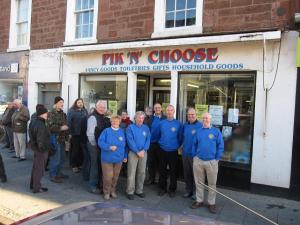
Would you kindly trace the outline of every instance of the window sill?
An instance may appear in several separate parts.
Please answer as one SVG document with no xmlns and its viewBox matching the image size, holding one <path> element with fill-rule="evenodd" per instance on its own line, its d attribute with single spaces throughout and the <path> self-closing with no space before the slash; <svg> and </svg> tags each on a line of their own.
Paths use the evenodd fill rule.
<svg viewBox="0 0 300 225">
<path fill-rule="evenodd" d="M 97 39 L 77 39 L 79 40 L 66 41 L 62 44 L 65 46 L 80 45 L 91 44 L 95 44 L 97 43 Z"/>
<path fill-rule="evenodd" d="M 23 51 L 30 50 L 30 46 L 28 45 L 24 45 L 26 46 L 21 46 L 10 48 L 7 49 L 7 52 L 14 52 Z"/>
<path fill-rule="evenodd" d="M 153 38 L 166 37 L 179 36 L 183 36 L 197 34 L 202 34 L 202 26 L 196 26 L 187 28 L 186 27 L 182 28 L 176 28 L 164 29 L 156 31 L 153 32 L 151 36 Z"/>
</svg>

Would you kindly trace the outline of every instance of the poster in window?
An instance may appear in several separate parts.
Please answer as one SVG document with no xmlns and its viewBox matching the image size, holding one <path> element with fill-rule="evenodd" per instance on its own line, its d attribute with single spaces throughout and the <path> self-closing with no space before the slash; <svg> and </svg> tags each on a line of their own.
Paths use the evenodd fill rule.
<svg viewBox="0 0 300 225">
<path fill-rule="evenodd" d="M 118 105 L 117 101 L 113 101 L 112 100 L 108 101 L 108 109 L 112 110 L 113 114 L 113 115 L 117 115 Z"/>
<path fill-rule="evenodd" d="M 209 108 L 209 113 L 211 114 L 212 118 L 212 124 L 215 125 L 222 125 L 223 123 L 223 106 L 217 105 L 210 105 Z"/>
<path fill-rule="evenodd" d="M 17 91 L 17 96 L 18 94 L 17 98 L 21 100 L 22 100 L 23 96 L 23 86 L 18 86 Z"/>
<path fill-rule="evenodd" d="M 198 120 L 202 120 L 202 117 L 203 113 L 208 112 L 208 105 L 196 104 L 195 105 L 196 115 Z"/>
<path fill-rule="evenodd" d="M 230 126 L 223 126 L 222 129 L 222 135 L 225 140 L 229 138 L 232 134 L 232 127 Z"/>
<path fill-rule="evenodd" d="M 239 109 L 235 108 L 229 108 L 228 111 L 228 122 L 231 123 L 238 123 L 239 117 Z"/>
</svg>

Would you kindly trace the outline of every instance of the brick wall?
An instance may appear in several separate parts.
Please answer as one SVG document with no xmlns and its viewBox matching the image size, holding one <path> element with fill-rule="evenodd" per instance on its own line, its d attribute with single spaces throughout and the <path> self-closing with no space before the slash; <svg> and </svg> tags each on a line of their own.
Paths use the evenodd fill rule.
<svg viewBox="0 0 300 225">
<path fill-rule="evenodd" d="M 99 19 L 98 24 L 97 37 L 100 42 L 127 40 L 147 38 L 150 38 L 153 31 L 154 7 L 154 0 L 99 0 Z"/>
<path fill-rule="evenodd" d="M 234 32 L 252 30 L 279 28 L 287 28 L 293 26 L 293 18 L 295 11 L 294 0 L 204 0 L 204 8 L 203 23 L 204 33 L 217 32 Z"/>
<path fill-rule="evenodd" d="M 52 48 L 56 47 L 61 46 L 65 39 L 66 10 L 66 6 L 67 2 L 66 0 L 32 0 L 32 7 L 31 30 L 31 49 Z"/>
<path fill-rule="evenodd" d="M 10 17 L 10 1 L 6 0 L 8 1 L 0 1 L 0 7 L 1 11 L 0 16 L 0 52 L 6 52 L 7 49 L 9 44 L 9 35 Z"/>
</svg>

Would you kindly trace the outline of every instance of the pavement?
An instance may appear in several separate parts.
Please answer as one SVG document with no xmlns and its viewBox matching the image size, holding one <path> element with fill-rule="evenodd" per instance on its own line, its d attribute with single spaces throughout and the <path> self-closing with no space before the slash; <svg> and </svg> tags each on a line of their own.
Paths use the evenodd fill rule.
<svg viewBox="0 0 300 225">
<path fill-rule="evenodd" d="M 12 158 L 10 158 L 14 155 L 0 145 L 0 152 L 4 160 L 8 181 L 7 183 L 0 183 L 0 224 L 10 224 L 10 223 L 44 211 L 72 203 L 84 201 L 95 201 L 104 202 L 102 196 L 87 192 L 87 183 L 83 181 L 81 173 L 73 173 L 66 162 L 63 172 L 70 176 L 61 184 L 54 183 L 50 181 L 49 176 L 47 171 L 42 181 L 43 186 L 48 187 L 49 191 L 45 193 L 34 194 L 30 191 L 29 186 L 30 176 L 32 164 L 32 151 L 27 148 L 27 160 L 20 162 Z M 178 181 L 178 189 L 175 198 L 170 198 L 167 194 L 161 197 L 157 195 L 158 189 L 155 185 L 145 186 L 144 191 L 146 194 L 146 198 L 142 199 L 135 195 L 135 200 L 128 200 L 125 195 L 126 183 L 126 178 L 120 177 L 118 185 L 118 198 L 114 200 L 109 200 L 113 203 L 119 203 L 133 207 L 139 207 L 172 212 L 190 215 L 195 215 L 208 218 L 226 223 L 230 223 L 248 225 L 261 225 L 272 224 L 221 196 L 217 196 L 217 214 L 211 214 L 206 207 L 195 209 L 189 209 L 194 200 L 183 198 L 184 190 L 184 183 Z M 244 192 L 218 188 L 219 191 L 246 206 L 252 209 L 278 224 L 287 225 L 300 225 L 300 202 L 282 198 L 260 195 Z"/>
</svg>

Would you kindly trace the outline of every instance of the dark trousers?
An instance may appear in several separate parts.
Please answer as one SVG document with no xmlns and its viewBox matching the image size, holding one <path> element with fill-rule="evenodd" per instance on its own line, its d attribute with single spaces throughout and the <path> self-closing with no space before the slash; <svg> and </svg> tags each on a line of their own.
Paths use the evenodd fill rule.
<svg viewBox="0 0 300 225">
<path fill-rule="evenodd" d="M 169 168 L 170 182 L 169 191 L 171 192 L 175 192 L 177 188 L 177 181 L 176 172 L 177 158 L 178 154 L 177 150 L 168 152 L 161 149 L 160 149 L 159 176 L 159 185 L 160 189 L 167 190 L 168 166 Z"/>
<path fill-rule="evenodd" d="M 41 152 L 35 151 L 34 154 L 33 165 L 31 174 L 30 187 L 33 191 L 37 191 L 42 187 L 41 184 L 41 179 L 44 173 L 44 171 L 48 156 L 48 152 Z"/>
<path fill-rule="evenodd" d="M 193 171 L 193 159 L 192 157 L 184 156 L 182 158 L 183 165 L 184 179 L 185 183 L 185 187 L 186 193 L 193 194 L 195 191 L 195 187 Z"/>
<path fill-rule="evenodd" d="M 4 127 L 6 136 L 6 140 L 7 146 L 8 144 L 10 148 L 13 148 L 14 147 L 13 132 L 11 127 L 7 126 Z"/>
<path fill-rule="evenodd" d="M 71 139 L 70 156 L 70 165 L 72 168 L 77 167 L 78 167 L 82 166 L 83 162 L 83 151 L 80 139 L 80 135 L 73 135 Z"/>
<path fill-rule="evenodd" d="M 147 163 L 149 174 L 149 180 L 154 182 L 155 181 L 156 173 L 159 169 L 160 148 L 158 143 L 151 143 L 150 148 L 148 152 L 148 156 Z"/>
<path fill-rule="evenodd" d="M 89 179 L 91 163 L 91 161 L 88 149 L 87 148 L 87 144 L 85 143 L 81 143 L 81 147 L 83 152 L 83 158 L 82 171 L 83 179 L 86 181 L 90 180 Z"/>
<path fill-rule="evenodd" d="M 2 181 L 6 180 L 6 176 L 3 160 L 1 154 L 0 155 L 0 177 L 1 181 Z"/>
</svg>

